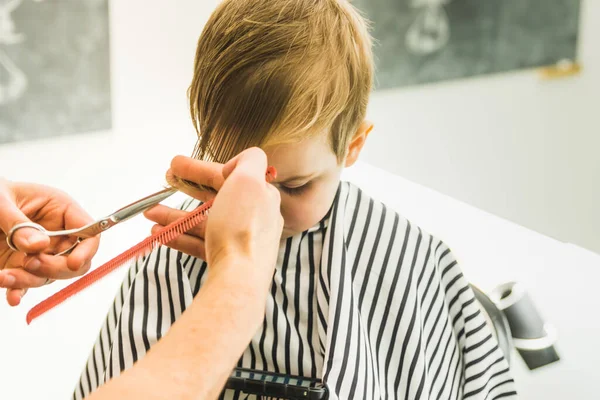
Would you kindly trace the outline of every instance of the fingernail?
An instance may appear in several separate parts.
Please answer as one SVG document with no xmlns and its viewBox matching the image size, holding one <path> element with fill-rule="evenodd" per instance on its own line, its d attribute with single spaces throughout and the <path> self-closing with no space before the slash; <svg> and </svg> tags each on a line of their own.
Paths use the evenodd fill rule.
<svg viewBox="0 0 600 400">
<path fill-rule="evenodd" d="M 277 178 L 277 171 L 273 166 L 269 166 L 267 169 L 266 176 L 267 174 L 266 178 L 268 182 L 269 183 L 270 183 Z"/>
<path fill-rule="evenodd" d="M 29 246 L 37 244 L 45 240 L 46 239 L 46 235 L 38 231 L 33 231 L 25 240 Z"/>
<path fill-rule="evenodd" d="M 41 264 L 40 260 L 36 258 L 31 258 L 25 265 L 25 269 L 29 270 L 30 271 L 35 271 L 39 269 L 41 265 Z"/>
<path fill-rule="evenodd" d="M 6 286 L 11 286 L 15 284 L 16 280 L 17 279 L 13 276 L 9 274 L 3 274 L 1 275 L 3 278 L 3 284 Z"/>
</svg>

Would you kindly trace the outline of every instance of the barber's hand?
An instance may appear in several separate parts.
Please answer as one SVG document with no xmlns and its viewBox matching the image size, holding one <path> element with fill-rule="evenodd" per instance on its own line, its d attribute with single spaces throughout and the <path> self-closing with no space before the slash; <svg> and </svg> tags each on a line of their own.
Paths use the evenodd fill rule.
<svg viewBox="0 0 600 400">
<path fill-rule="evenodd" d="M 53 255 L 71 246 L 74 238 L 60 237 L 51 239 L 34 228 L 23 228 L 16 231 L 13 237 L 14 246 L 21 251 L 17 252 L 10 249 L 6 242 L 6 236 L 12 227 L 22 222 L 34 222 L 50 230 L 59 230 L 80 227 L 92 222 L 92 218 L 68 195 L 56 189 L 42 185 L 10 182 L 0 178 L 0 287 L 7 288 L 7 302 L 12 306 L 17 306 L 28 288 L 39 287 L 47 283 L 51 279 L 67 279 L 84 274 L 89 270 L 92 258 L 97 251 L 99 244 L 99 236 L 84 240 L 68 255 L 62 256 Z"/>
<path fill-rule="evenodd" d="M 281 234 L 283 221 L 279 210 L 280 200 L 279 192 L 265 181 L 265 174 L 267 166 L 266 155 L 260 149 L 254 148 L 243 152 L 224 166 L 217 163 L 209 163 L 182 156 L 175 157 L 167 174 L 167 179 L 169 183 L 191 196 L 204 201 L 214 197 L 212 193 L 179 186 L 175 177 L 213 188 L 220 192 L 206 222 L 199 225 L 168 244 L 169 247 L 211 262 L 218 261 L 227 254 L 248 254 L 250 247 L 241 252 L 233 249 L 238 245 L 235 237 L 242 229 L 263 229 L 262 238 L 273 247 L 273 254 L 276 254 Z M 152 233 L 189 213 L 160 205 L 145 212 L 145 216 L 156 223 Z M 207 253 L 205 239 L 209 230 L 213 232 L 212 236 L 212 250 Z M 248 237 L 259 237 L 254 230 Z M 246 226 L 253 223 L 252 228 Z"/>
<path fill-rule="evenodd" d="M 242 279 L 248 279 L 250 285 L 253 278 L 257 278 L 259 283 L 270 285 L 275 265 L 283 227 L 283 219 L 280 212 L 281 199 L 279 191 L 266 181 L 267 158 L 265 153 L 256 147 L 243 152 L 225 165 L 223 169 L 224 181 L 215 199 L 207 220 L 206 233 L 206 261 L 212 267 L 209 273 L 218 274 L 220 269 L 230 265 L 241 274 Z M 238 271 L 243 265 L 249 267 L 250 271 Z"/>
<path fill-rule="evenodd" d="M 223 164 L 200 161 L 189 157 L 177 156 L 172 161 L 166 177 L 168 183 L 172 186 L 194 198 L 203 201 L 207 201 L 215 197 L 214 193 L 194 189 L 180 184 L 181 179 L 212 188 L 216 191 L 220 190 L 224 182 L 223 171 Z M 170 248 L 201 259 L 206 260 L 205 242 L 206 220 L 166 245 Z M 171 223 L 189 214 L 189 212 L 162 205 L 158 205 L 143 213 L 145 217 L 155 223 L 152 229 L 152 234 Z"/>
</svg>

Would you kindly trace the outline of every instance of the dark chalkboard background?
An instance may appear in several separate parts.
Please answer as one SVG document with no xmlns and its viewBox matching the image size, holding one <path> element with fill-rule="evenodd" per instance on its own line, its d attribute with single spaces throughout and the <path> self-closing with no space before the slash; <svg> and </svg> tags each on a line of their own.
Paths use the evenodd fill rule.
<svg viewBox="0 0 600 400">
<path fill-rule="evenodd" d="M 436 3 L 447 3 L 437 7 L 436 15 L 443 15 L 442 20 L 446 18 L 449 34 L 446 44 L 438 50 L 427 53 L 412 52 L 406 42 L 407 33 L 416 20 L 423 17 L 425 8 L 411 5 L 437 2 L 429 0 L 352 0 L 353 4 L 363 11 L 372 22 L 374 35 L 376 39 L 375 50 L 377 69 L 377 88 L 397 87 L 542 66 L 551 65 L 563 59 L 575 60 L 576 56 L 579 20 L 580 0 L 441 0 Z M 436 35 L 440 27 L 439 19 L 430 20 L 438 29 L 428 30 Z"/>
<path fill-rule="evenodd" d="M 108 0 L 48 0 L 42 1 L 25 0 L 10 14 L 15 33 L 25 35 L 20 43 L 12 44 L 0 43 L 0 85 L 6 85 L 11 76 L 6 65 L 7 59 L 24 73 L 28 82 L 26 90 L 21 96 L 8 100 L 0 101 L 0 143 L 108 129 L 111 124 L 108 12 Z M 0 0 L 0 7 L 5 6 L 8 0 Z"/>
</svg>

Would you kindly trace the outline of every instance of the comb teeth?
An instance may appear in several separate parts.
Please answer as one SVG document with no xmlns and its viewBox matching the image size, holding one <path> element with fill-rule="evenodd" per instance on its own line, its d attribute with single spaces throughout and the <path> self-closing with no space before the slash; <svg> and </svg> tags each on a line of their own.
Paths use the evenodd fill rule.
<svg viewBox="0 0 600 400">
<path fill-rule="evenodd" d="M 213 203 L 213 199 L 198 207 L 188 215 L 162 228 L 155 234 L 149 237 L 106 263 L 38 304 L 31 309 L 26 316 L 27 324 L 65 301 L 69 298 L 88 287 L 122 265 L 135 259 L 149 255 L 156 247 L 167 244 L 202 222 L 208 215 L 209 210 Z M 277 176 L 277 170 L 273 167 L 268 167 L 265 176 L 267 182 L 271 183 Z"/>
<path fill-rule="evenodd" d="M 79 279 L 35 306 L 29 311 L 26 317 L 27 324 L 65 301 L 69 298 L 90 286 L 122 265 L 135 259 L 149 255 L 156 247 L 167 244 L 191 229 L 206 219 L 209 210 L 213 202 L 212 200 L 203 204 L 186 216 L 164 227 L 155 234 L 145 239 L 128 250 L 117 256 L 98 268 Z"/>
<path fill-rule="evenodd" d="M 160 246 L 170 242 L 178 237 L 182 235 L 205 220 L 208 215 L 209 207 L 203 208 L 197 213 L 194 211 L 190 216 L 190 218 L 185 218 L 181 220 L 179 224 L 174 225 L 169 229 L 164 228 L 159 232 L 157 232 L 156 245 Z"/>
</svg>

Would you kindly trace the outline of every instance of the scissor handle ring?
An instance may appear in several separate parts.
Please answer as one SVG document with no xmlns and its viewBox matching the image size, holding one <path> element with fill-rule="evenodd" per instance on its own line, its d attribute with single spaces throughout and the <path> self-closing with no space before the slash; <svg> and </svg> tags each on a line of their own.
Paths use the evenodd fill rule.
<svg viewBox="0 0 600 400">
<path fill-rule="evenodd" d="M 6 240 L 8 247 L 13 250 L 17 252 L 19 251 L 14 244 L 13 237 L 16 231 L 23 228 L 31 228 L 36 229 L 44 234 L 48 234 L 48 231 L 42 226 L 38 224 L 31 222 L 25 222 L 16 225 L 9 231 Z M 58 256 L 67 255 L 81 242 L 82 238 L 78 238 L 73 245 L 67 249 L 54 255 Z"/>
<path fill-rule="evenodd" d="M 44 227 L 38 224 L 31 222 L 25 222 L 16 225 L 11 228 L 7 235 L 6 241 L 9 248 L 15 251 L 19 251 L 15 246 L 13 241 L 13 237 L 16 231 L 23 228 L 31 228 L 36 229 L 45 234 L 48 231 Z"/>
</svg>

